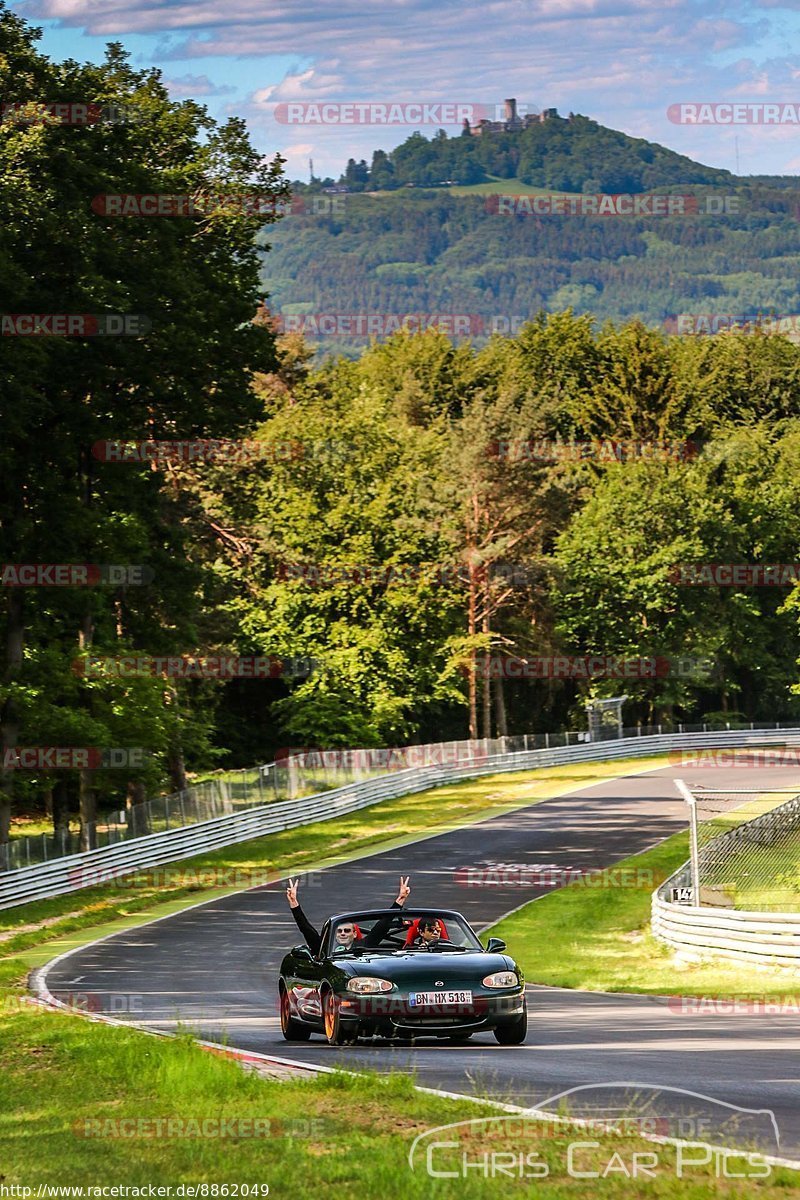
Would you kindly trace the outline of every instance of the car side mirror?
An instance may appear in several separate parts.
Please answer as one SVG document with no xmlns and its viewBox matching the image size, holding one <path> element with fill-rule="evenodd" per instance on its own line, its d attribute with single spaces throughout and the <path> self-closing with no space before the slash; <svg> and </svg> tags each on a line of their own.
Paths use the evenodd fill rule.
<svg viewBox="0 0 800 1200">
<path fill-rule="evenodd" d="M 294 948 L 294 952 L 296 956 L 313 962 L 313 957 L 309 948 L 305 945 L 301 945 Z"/>
<path fill-rule="evenodd" d="M 487 952 L 492 953 L 498 953 L 506 950 L 506 942 L 500 938 L 490 937 L 487 946 Z"/>
</svg>

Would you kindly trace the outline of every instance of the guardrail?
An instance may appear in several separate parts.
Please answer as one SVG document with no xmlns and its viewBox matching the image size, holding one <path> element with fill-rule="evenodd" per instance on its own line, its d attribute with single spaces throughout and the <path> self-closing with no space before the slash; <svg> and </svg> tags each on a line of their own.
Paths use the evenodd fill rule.
<svg viewBox="0 0 800 1200">
<path fill-rule="evenodd" d="M 712 956 L 734 961 L 800 967 L 800 913 L 779 913 L 737 910 L 671 903 L 663 894 L 668 887 L 677 886 L 682 869 L 653 894 L 652 909 L 652 933 L 660 940 L 691 957 Z"/>
<path fill-rule="evenodd" d="M 499 773 L 588 761 L 657 755 L 673 749 L 719 748 L 784 742 L 787 735 L 800 735 L 800 729 L 784 730 L 750 731 L 735 730 L 700 733 L 668 734 L 609 740 L 566 747 L 478 756 L 463 764 L 414 767 L 293 801 L 274 803 L 191 825 L 153 834 L 0 874 L 0 909 L 76 891 L 106 879 L 193 857 L 201 853 L 276 832 L 334 818 L 386 800 L 464 779 Z"/>
<path fill-rule="evenodd" d="M 691 862 L 686 862 L 652 894 L 652 933 L 660 940 L 691 957 L 713 956 L 733 961 L 790 966 L 800 966 L 800 912 L 787 912 L 719 907 L 712 903 L 688 904 L 671 901 L 672 888 L 692 888 Z M 783 804 L 734 829 L 722 833 L 701 851 L 701 858 L 717 849 L 749 843 L 767 845 L 775 830 L 782 828 L 782 819 L 797 823 L 800 797 L 794 796 Z M 706 890 L 701 886 L 700 899 Z"/>
<path fill-rule="evenodd" d="M 248 768 L 223 769 L 174 793 L 131 804 L 124 809 L 104 815 L 74 831 L 63 828 L 39 835 L 17 836 L 0 844 L 0 874 L 159 832 L 163 832 L 280 801 L 308 797 L 411 767 L 458 765 L 473 758 L 573 746 L 599 740 L 587 730 L 572 730 L 412 745 L 397 748 L 327 750 L 312 748 L 287 754 L 276 761 Z M 623 728 L 620 737 L 640 739 L 666 733 L 711 733 L 707 724 L 679 725 L 667 729 L 660 725 Z M 737 730 L 770 731 L 782 729 L 781 722 L 752 723 L 736 726 Z M 604 730 L 602 740 L 609 738 Z"/>
</svg>

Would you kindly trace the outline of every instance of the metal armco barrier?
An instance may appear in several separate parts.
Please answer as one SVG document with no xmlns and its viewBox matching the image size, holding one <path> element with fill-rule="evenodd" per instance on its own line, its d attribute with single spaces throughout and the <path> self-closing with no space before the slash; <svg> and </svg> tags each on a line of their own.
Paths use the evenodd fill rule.
<svg viewBox="0 0 800 1200">
<path fill-rule="evenodd" d="M 691 864 L 687 862 L 654 892 L 652 903 L 652 932 L 658 939 L 690 956 L 709 955 L 735 961 L 800 967 L 800 913 L 716 907 L 712 904 L 691 905 L 675 903 L 670 900 L 672 887 L 691 887 Z M 796 821 L 800 798 L 794 797 L 782 805 L 716 838 L 703 852 L 722 851 L 727 847 L 735 847 L 745 841 L 767 845 L 787 820 Z"/>
<path fill-rule="evenodd" d="M 115 876 L 190 858 L 198 854 L 287 829 L 334 818 L 386 800 L 465 779 L 504 772 L 528 770 L 589 761 L 648 756 L 679 750 L 782 744 L 788 736 L 800 736 L 800 729 L 761 731 L 728 731 L 655 735 L 579 744 L 574 746 L 477 757 L 458 766 L 451 765 L 410 768 L 301 799 L 272 804 L 92 850 L 0 874 L 0 909 L 79 890 Z"/>
<path fill-rule="evenodd" d="M 733 910 L 707 906 L 697 907 L 672 903 L 668 899 L 670 887 L 675 886 L 682 869 L 654 893 L 652 904 L 652 931 L 655 936 L 675 949 L 692 956 L 710 956 L 737 961 L 799 967 L 800 963 L 800 912 L 790 913 Z"/>
</svg>

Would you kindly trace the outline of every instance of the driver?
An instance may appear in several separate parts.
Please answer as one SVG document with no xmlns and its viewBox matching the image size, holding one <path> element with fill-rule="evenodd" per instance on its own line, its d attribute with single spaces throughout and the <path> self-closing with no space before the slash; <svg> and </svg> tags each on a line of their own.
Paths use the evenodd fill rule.
<svg viewBox="0 0 800 1200">
<path fill-rule="evenodd" d="M 412 923 L 408 931 L 405 944 L 407 949 L 421 949 L 431 951 L 438 950 L 441 940 L 447 940 L 447 934 L 442 921 L 437 918 L 419 918 Z"/>
<path fill-rule="evenodd" d="M 338 925 L 335 934 L 334 953 L 344 953 L 360 946 L 368 946 L 380 941 L 389 925 L 390 917 L 377 923 L 365 938 L 355 922 L 343 922 Z M 321 935 L 310 923 L 304 913 L 297 898 L 297 888 L 300 881 L 290 879 L 286 891 L 287 898 L 294 918 L 310 950 L 315 957 L 319 954 L 321 943 Z M 391 908 L 402 908 L 410 894 L 409 877 L 401 877 L 398 894 Z"/>
</svg>

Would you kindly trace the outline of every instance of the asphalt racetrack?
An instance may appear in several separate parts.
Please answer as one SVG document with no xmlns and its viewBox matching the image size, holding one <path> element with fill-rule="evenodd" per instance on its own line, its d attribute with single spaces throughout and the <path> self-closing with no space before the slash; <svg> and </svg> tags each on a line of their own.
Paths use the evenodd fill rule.
<svg viewBox="0 0 800 1200">
<path fill-rule="evenodd" d="M 336 1049 L 317 1036 L 307 1043 L 286 1043 L 279 1029 L 276 982 L 281 957 L 300 940 L 280 884 L 219 899 L 73 952 L 49 970 L 46 984 L 58 999 L 91 992 L 102 1008 L 127 1021 L 166 1031 L 186 1024 L 206 1039 L 310 1064 L 415 1073 L 419 1085 L 495 1098 L 515 1105 L 558 1107 L 553 1098 L 569 1091 L 568 1111 L 585 1117 L 644 1110 L 664 1119 L 664 1133 L 724 1144 L 758 1145 L 763 1151 L 800 1161 L 800 1018 L 789 1013 L 771 1016 L 683 1011 L 667 998 L 595 994 L 529 986 L 529 1033 L 524 1047 L 500 1047 L 491 1033 L 476 1036 L 465 1047 L 423 1040 L 408 1048 L 374 1041 Z M 307 878 L 299 887 L 305 913 L 320 927 L 328 914 L 392 901 L 400 874 L 411 874 L 411 903 L 459 909 L 478 930 L 551 888 L 465 887 L 462 869 L 492 862 L 553 864 L 572 869 L 607 867 L 686 827 L 687 810 L 673 783 L 675 775 L 694 781 L 690 769 L 676 767 L 610 780 L 461 829 L 334 867 Z M 705 786 L 753 787 L 753 771 L 741 768 L 702 769 Z M 758 777 L 759 788 L 790 786 L 798 781 L 787 768 L 763 768 Z"/>
</svg>

